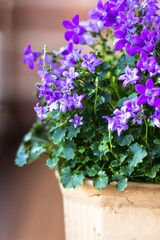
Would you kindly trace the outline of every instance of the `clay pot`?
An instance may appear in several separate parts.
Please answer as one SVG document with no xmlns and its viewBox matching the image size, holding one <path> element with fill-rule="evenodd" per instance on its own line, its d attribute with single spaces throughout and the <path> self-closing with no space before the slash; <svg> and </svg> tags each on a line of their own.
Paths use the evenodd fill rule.
<svg viewBox="0 0 160 240">
<path fill-rule="evenodd" d="M 63 198 L 65 228 L 66 240 L 160 240 L 160 184 L 155 184 L 135 183 L 129 182 L 127 188 L 123 191 L 118 191 L 116 188 L 116 183 L 112 183 L 108 186 L 100 190 L 96 189 L 90 180 L 85 180 L 83 186 L 80 186 L 76 189 L 65 189 L 60 185 Z"/>
</svg>

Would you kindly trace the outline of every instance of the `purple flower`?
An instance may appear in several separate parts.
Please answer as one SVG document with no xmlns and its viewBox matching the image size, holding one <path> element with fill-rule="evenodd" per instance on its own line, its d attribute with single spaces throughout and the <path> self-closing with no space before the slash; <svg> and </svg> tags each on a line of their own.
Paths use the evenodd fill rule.
<svg viewBox="0 0 160 240">
<path fill-rule="evenodd" d="M 154 125 L 158 127 L 159 129 L 160 127 L 160 111 L 158 110 L 156 110 L 154 115 L 151 115 L 150 117 L 153 121 Z"/>
<path fill-rule="evenodd" d="M 125 5 L 125 0 L 119 1 L 114 1 L 110 2 L 108 1 L 103 4 L 101 0 L 99 0 L 97 4 L 97 8 L 90 11 L 89 13 L 89 17 L 92 19 L 101 19 L 99 20 L 104 21 L 104 25 L 107 26 L 112 26 L 115 22 L 116 24 L 116 19 L 118 11 L 122 11 L 124 9 Z"/>
<path fill-rule="evenodd" d="M 23 61 L 26 65 L 27 63 L 30 69 L 34 69 L 34 63 L 36 60 L 40 55 L 37 51 L 32 51 L 31 49 L 31 45 L 28 45 L 26 49 L 24 49 L 23 54 L 24 52 L 25 57 L 24 55 Z"/>
<path fill-rule="evenodd" d="M 98 59 L 96 59 L 96 55 L 93 53 L 92 52 L 89 56 L 85 53 L 81 55 L 84 60 L 81 65 L 82 68 L 88 68 L 91 73 L 94 73 L 95 69 L 95 66 L 100 65 L 102 62 L 102 60 Z"/>
<path fill-rule="evenodd" d="M 55 83 L 57 78 L 57 76 L 50 74 L 46 73 L 48 72 L 43 71 L 41 72 L 40 70 L 39 74 L 41 78 L 41 82 L 44 84 Z"/>
<path fill-rule="evenodd" d="M 111 118 L 107 116 L 103 116 L 104 119 L 105 117 L 108 121 L 108 129 L 112 131 L 117 130 L 117 133 L 119 137 L 124 129 L 125 130 L 128 129 L 127 122 L 129 118 L 131 118 L 132 115 L 130 111 L 128 111 L 127 106 L 123 106 L 119 111 L 119 109 L 115 109 L 113 112 L 114 115 L 116 115 L 112 118 Z"/>
<path fill-rule="evenodd" d="M 147 53 L 143 51 L 140 54 L 140 59 L 142 59 L 138 61 L 136 65 L 136 67 L 142 70 L 143 71 L 148 70 L 148 72 L 154 73 L 155 69 L 155 67 L 156 67 L 158 63 L 157 64 L 157 60 L 155 56 L 148 57 Z"/>
<path fill-rule="evenodd" d="M 73 105 L 73 101 L 72 98 L 65 94 L 64 94 L 62 98 L 59 100 L 60 106 L 60 112 L 61 110 L 64 114 L 66 111 L 68 106 L 68 110 L 72 110 L 71 109 Z"/>
<path fill-rule="evenodd" d="M 149 78 L 146 82 L 145 86 L 140 84 L 136 85 L 135 88 L 136 91 L 142 95 L 140 96 L 139 97 L 137 103 L 139 105 L 141 105 L 147 102 L 149 106 L 154 106 L 158 107 L 160 104 L 160 99 L 155 97 L 160 96 L 160 88 L 158 87 L 154 87 L 154 83 L 152 79 L 153 78 Z"/>
<path fill-rule="evenodd" d="M 39 107 L 40 102 L 36 104 L 36 107 L 34 107 L 35 112 L 36 110 L 37 116 L 43 123 L 44 119 L 43 116 L 46 112 L 47 114 L 48 108 L 46 107 L 41 107 L 43 106 Z"/>
<path fill-rule="evenodd" d="M 64 71 L 63 74 L 63 76 L 67 77 L 68 79 L 72 79 L 72 80 L 80 76 L 81 75 L 77 72 L 75 72 L 75 68 L 73 67 L 72 67 L 69 69 L 69 73 L 68 71 Z"/>
<path fill-rule="evenodd" d="M 158 14 L 156 13 L 159 9 L 159 7 L 157 5 L 158 2 L 155 0 L 145 0 L 142 4 L 142 11 L 143 17 L 142 21 L 143 25 L 148 25 L 150 28 L 154 22 L 156 26 L 158 26 L 160 22 L 160 18 Z"/>
<path fill-rule="evenodd" d="M 69 42 L 67 46 L 68 47 L 62 47 L 58 50 L 60 51 L 53 51 L 53 52 L 56 56 L 59 55 L 65 56 L 69 54 L 71 51 L 72 53 L 73 47 L 73 43 Z"/>
<path fill-rule="evenodd" d="M 84 118 L 82 117 L 78 117 L 78 116 L 76 113 L 74 116 L 74 119 L 70 119 L 69 122 L 73 122 L 74 124 L 74 128 L 77 128 L 77 126 L 82 125 L 83 125 L 82 119 Z"/>
<path fill-rule="evenodd" d="M 141 107 L 137 104 L 138 98 L 137 96 L 136 98 L 135 98 L 131 101 L 132 100 L 128 100 L 124 101 L 123 106 L 127 106 L 127 108 L 131 113 L 140 112 L 141 111 Z"/>
<path fill-rule="evenodd" d="M 79 96 L 78 95 L 77 93 L 74 93 L 72 100 L 73 100 L 73 104 L 75 108 L 83 108 L 83 106 L 81 102 L 85 96 L 85 94 L 83 94 Z"/>
<path fill-rule="evenodd" d="M 142 115 L 141 106 L 140 106 L 137 104 L 138 98 L 134 98 L 132 101 L 128 100 L 123 103 L 123 106 L 127 106 L 127 110 L 131 113 L 131 117 L 133 118 L 132 123 L 135 124 L 135 123 L 142 124 L 142 119 L 143 121 Z"/>
<path fill-rule="evenodd" d="M 135 54 L 139 53 L 142 47 L 141 46 L 141 40 L 140 38 L 140 42 L 137 38 L 135 34 L 135 32 L 137 28 L 135 27 L 131 29 L 129 29 L 123 25 L 122 25 L 120 29 L 116 30 L 115 29 L 114 35 L 115 39 L 116 37 L 117 39 L 115 43 L 115 50 L 118 51 L 124 47 L 125 47 L 127 53 L 132 56 Z"/>
<path fill-rule="evenodd" d="M 114 116 L 115 115 L 120 119 L 121 123 L 126 124 L 127 120 L 130 118 L 131 118 L 132 115 L 130 111 L 128 111 L 127 106 L 123 106 L 119 111 L 119 109 L 115 109 L 113 112 Z"/>
<path fill-rule="evenodd" d="M 123 87 L 125 87 L 129 84 L 135 84 L 136 82 L 141 80 L 141 78 L 137 75 L 139 71 L 137 68 L 134 68 L 132 71 L 131 68 L 128 66 L 126 66 L 125 69 L 125 74 L 122 75 L 118 77 L 118 80 L 124 80 L 123 85 Z"/>
<path fill-rule="evenodd" d="M 104 28 L 104 23 L 100 20 L 93 19 L 89 19 L 85 21 L 81 21 L 80 24 L 82 26 L 86 29 L 87 32 L 99 33 L 100 30 Z"/>
<path fill-rule="evenodd" d="M 144 45 L 143 50 L 144 50 L 149 53 L 150 52 L 152 52 L 154 45 L 154 43 L 156 39 L 157 34 L 156 31 L 151 31 L 149 32 L 147 27 L 145 27 L 141 32 L 141 38 L 143 42 Z"/>
<path fill-rule="evenodd" d="M 112 118 L 111 118 L 107 116 L 104 116 L 102 117 L 108 120 L 108 130 L 112 131 L 117 130 L 118 137 L 119 136 L 120 136 L 123 130 L 129 129 L 128 128 L 128 127 L 125 121 L 124 123 L 121 118 L 116 116 Z"/>
<path fill-rule="evenodd" d="M 82 35 L 85 31 L 85 30 L 81 25 L 80 27 L 79 20 L 79 15 L 75 15 L 72 20 L 72 22 L 68 21 L 69 20 L 64 20 L 63 23 L 63 25 L 68 31 L 65 32 L 65 38 L 67 41 L 71 41 L 72 39 L 73 43 L 78 44 L 78 43 L 83 44 L 84 42 L 83 36 Z"/>
<path fill-rule="evenodd" d="M 120 11 L 119 14 L 121 20 L 119 24 L 119 25 L 123 25 L 122 24 L 126 26 L 127 28 L 131 28 L 134 24 L 142 22 L 141 21 L 139 17 L 135 17 L 135 11 L 134 9 L 130 9 L 128 12 L 128 13 L 123 12 L 125 11 Z"/>
</svg>

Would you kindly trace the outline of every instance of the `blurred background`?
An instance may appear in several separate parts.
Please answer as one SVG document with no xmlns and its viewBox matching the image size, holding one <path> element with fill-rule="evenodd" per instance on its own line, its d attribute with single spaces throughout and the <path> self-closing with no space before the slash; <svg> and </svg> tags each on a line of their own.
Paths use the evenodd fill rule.
<svg viewBox="0 0 160 240">
<path fill-rule="evenodd" d="M 41 50 L 46 43 L 49 50 L 57 50 L 62 46 L 67 45 L 63 37 L 65 31 L 61 24 L 64 19 L 71 20 L 76 13 L 80 14 L 80 20 L 87 20 L 88 11 L 96 7 L 97 0 L 26 0 L 0 0 L 0 240 L 64 240 L 64 233 L 63 216 L 62 201 L 57 181 L 53 172 L 46 166 L 44 160 L 39 160 L 28 166 L 21 168 L 14 165 L 15 154 L 24 134 L 29 130 L 33 123 L 36 116 L 33 108 L 37 101 L 34 96 L 35 84 L 39 79 L 36 70 L 30 70 L 27 65 L 23 65 L 23 49 L 30 44 L 32 45 L 32 50 Z"/>
</svg>

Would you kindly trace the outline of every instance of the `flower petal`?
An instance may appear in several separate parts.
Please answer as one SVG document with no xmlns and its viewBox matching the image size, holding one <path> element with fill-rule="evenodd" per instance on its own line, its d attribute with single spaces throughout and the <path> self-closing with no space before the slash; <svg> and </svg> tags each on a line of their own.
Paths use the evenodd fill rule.
<svg viewBox="0 0 160 240">
<path fill-rule="evenodd" d="M 64 20 L 62 23 L 63 25 L 66 29 L 70 29 L 74 28 L 73 24 L 69 21 L 68 20 Z"/>
<path fill-rule="evenodd" d="M 141 95 L 141 97 L 140 95 L 137 101 L 137 105 L 141 105 L 145 103 L 147 101 L 147 97 L 145 95 Z"/>
<path fill-rule="evenodd" d="M 128 41 L 125 47 L 127 53 L 131 56 L 135 55 L 134 54 L 134 49 L 133 45 L 129 42 Z"/>
<path fill-rule="evenodd" d="M 152 78 L 148 78 L 148 81 L 147 79 L 145 86 L 146 84 L 146 88 L 151 89 L 154 87 L 154 83 Z"/>
<path fill-rule="evenodd" d="M 127 41 L 124 40 L 120 40 L 116 42 L 115 47 L 116 52 L 117 51 L 121 49 L 125 46 L 125 42 Z"/>
<path fill-rule="evenodd" d="M 99 0 L 97 4 L 97 9 L 101 11 L 105 11 L 104 10 L 103 4 L 101 0 Z"/>
<path fill-rule="evenodd" d="M 135 87 L 135 89 L 138 93 L 143 94 L 145 93 L 146 87 L 141 84 L 137 84 Z"/>
<path fill-rule="evenodd" d="M 77 27 L 79 24 L 79 14 L 75 15 L 72 19 L 72 21 Z"/>
</svg>

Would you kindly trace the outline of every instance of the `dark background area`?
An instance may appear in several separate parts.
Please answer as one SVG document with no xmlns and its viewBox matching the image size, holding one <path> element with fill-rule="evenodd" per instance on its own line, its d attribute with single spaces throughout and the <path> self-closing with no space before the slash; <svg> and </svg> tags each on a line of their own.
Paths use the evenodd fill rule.
<svg viewBox="0 0 160 240">
<path fill-rule="evenodd" d="M 87 19 L 88 11 L 96 6 L 96 0 L 73 0 L 44 0 L 0 0 L 0 240 L 64 240 L 63 209 L 62 204 L 62 200 L 57 180 L 54 175 L 54 171 L 50 170 L 45 164 L 44 160 L 40 159 L 28 166 L 21 168 L 15 166 L 14 161 L 17 149 L 25 133 L 29 130 L 33 123 L 36 116 L 33 108 L 38 100 L 34 97 L 35 83 L 39 80 L 36 69 L 31 71 L 27 65 L 23 64 L 23 50 L 28 44 L 32 44 L 32 50 L 41 50 L 46 43 L 49 50 L 57 50 L 62 46 L 67 45 L 63 37 L 65 31 L 61 24 L 64 19 L 71 20 L 74 15 L 79 13 L 81 21 Z"/>
</svg>

